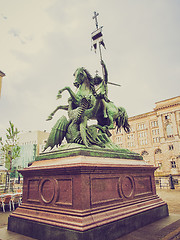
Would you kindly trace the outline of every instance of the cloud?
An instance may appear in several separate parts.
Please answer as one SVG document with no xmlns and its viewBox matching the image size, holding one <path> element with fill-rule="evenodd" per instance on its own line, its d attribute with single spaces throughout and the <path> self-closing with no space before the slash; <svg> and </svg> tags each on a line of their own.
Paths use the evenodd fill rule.
<svg viewBox="0 0 180 240">
<path fill-rule="evenodd" d="M 125 107 L 130 116 L 150 111 L 152 110 L 156 101 L 179 95 L 180 53 L 179 45 L 180 35 L 179 31 L 180 17 L 178 10 L 180 6 L 178 1 L 169 1 L 165 0 L 153 1 L 136 0 L 132 1 L 117 0 L 107 1 L 98 0 L 76 1 L 57 0 L 29 1 L 17 0 L 13 2 L 9 0 L 3 2 L 1 10 L 6 19 L 1 16 L 0 26 L 2 35 L 0 49 L 2 58 L 0 60 L 1 71 L 5 72 L 6 76 L 3 80 L 2 96 L 0 101 L 1 127 L 6 126 L 9 120 L 14 121 L 18 127 L 25 130 L 50 129 L 53 123 L 44 121 L 50 112 L 59 104 L 67 104 L 68 93 L 63 93 L 63 99 L 56 100 L 57 91 L 65 86 L 69 86 L 74 90 L 73 83 L 74 79 L 72 75 L 77 67 L 85 66 L 94 76 L 97 69 L 101 75 L 101 69 L 99 55 L 90 50 L 91 46 L 91 32 L 95 30 L 95 23 L 92 18 L 94 10 L 99 13 L 99 26 L 103 26 L 103 32 L 107 50 L 102 49 L 103 58 L 107 66 L 109 74 L 109 81 L 122 84 L 122 87 L 109 86 L 109 97 L 116 105 Z M 59 111 L 55 117 L 54 121 L 65 112 Z"/>
<path fill-rule="evenodd" d="M 6 16 L 2 13 L 0 14 L 2 19 L 5 20 L 7 20 L 7 16 Z"/>
</svg>

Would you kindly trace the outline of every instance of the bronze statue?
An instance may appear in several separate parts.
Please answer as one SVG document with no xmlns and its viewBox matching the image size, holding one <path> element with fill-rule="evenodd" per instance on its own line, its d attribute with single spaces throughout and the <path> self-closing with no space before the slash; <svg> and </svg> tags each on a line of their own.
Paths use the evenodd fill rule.
<svg viewBox="0 0 180 240">
<path fill-rule="evenodd" d="M 103 61 L 101 61 L 104 70 L 104 74 L 103 78 L 97 77 L 97 75 L 93 78 L 89 72 L 84 68 L 78 68 L 74 74 L 75 78 L 74 85 L 78 90 L 76 94 L 70 87 L 66 87 L 60 90 L 59 91 L 57 97 L 59 99 L 63 91 L 67 90 L 71 96 L 68 100 L 68 105 L 62 106 L 58 106 L 50 115 L 47 120 L 51 120 L 54 115 L 59 109 L 63 109 L 68 111 L 68 115 L 69 119 L 63 116 L 59 119 L 53 128 L 51 132 L 45 148 L 46 149 L 49 147 L 53 148 L 55 146 L 61 145 L 63 138 L 65 137 L 68 143 L 76 143 L 84 145 L 87 147 L 91 147 L 95 146 L 111 148 L 117 148 L 117 146 L 113 145 L 109 138 L 112 134 L 108 131 L 117 127 L 117 132 L 119 128 L 123 127 L 127 134 L 130 130 L 130 127 L 128 123 L 128 117 L 126 112 L 124 108 L 115 106 L 114 103 L 109 100 L 107 94 L 107 88 L 108 76 L 106 67 Z M 88 126 L 88 120 L 92 119 L 98 120 L 96 125 Z"/>
<path fill-rule="evenodd" d="M 112 84 L 117 86 L 121 86 L 108 81 L 108 74 L 106 66 L 102 58 L 101 45 L 105 47 L 102 37 L 102 27 L 98 28 L 97 15 L 96 12 L 94 18 L 95 20 L 97 29 L 92 34 L 93 46 L 95 51 L 99 45 L 99 49 L 103 76 L 103 78 L 97 75 L 94 77 L 83 67 L 77 69 L 74 74 L 75 78 L 74 85 L 77 89 L 77 94 L 69 87 L 65 87 L 58 92 L 57 99 L 61 98 L 62 91 L 68 91 L 70 95 L 67 105 L 61 106 L 63 105 L 58 106 L 49 116 L 47 120 L 51 120 L 56 112 L 60 109 L 68 111 L 68 120 L 64 115 L 60 118 L 52 129 L 44 150 L 45 150 L 49 147 L 53 148 L 55 146 L 60 146 L 65 136 L 67 143 L 75 143 L 83 145 L 87 147 L 97 147 L 118 150 L 119 146 L 112 143 L 110 139 L 111 134 L 109 130 L 113 129 L 117 126 L 117 132 L 122 126 L 128 134 L 130 131 L 127 114 L 124 108 L 115 106 L 115 104 L 108 99 L 108 89 L 107 84 Z M 97 120 L 97 124 L 91 125 L 89 127 L 88 122 L 92 119 Z"/>
</svg>

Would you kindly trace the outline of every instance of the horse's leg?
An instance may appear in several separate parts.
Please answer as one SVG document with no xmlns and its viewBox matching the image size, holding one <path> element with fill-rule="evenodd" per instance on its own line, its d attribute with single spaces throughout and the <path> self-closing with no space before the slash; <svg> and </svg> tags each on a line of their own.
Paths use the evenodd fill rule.
<svg viewBox="0 0 180 240">
<path fill-rule="evenodd" d="M 72 99 L 75 104 L 78 102 L 77 99 L 76 94 L 72 91 L 70 87 L 64 87 L 64 88 L 58 91 L 57 99 L 58 97 L 58 99 L 62 97 L 62 95 L 61 95 L 63 91 L 67 90 L 69 93 Z"/>
<path fill-rule="evenodd" d="M 64 110 L 68 110 L 68 106 L 70 105 L 60 106 L 62 105 L 59 106 L 50 114 L 46 120 L 47 121 L 51 120 L 56 112 L 60 109 Z"/>
<path fill-rule="evenodd" d="M 110 123 L 108 127 L 108 129 L 115 129 L 113 116 L 111 115 L 107 116 L 109 117 L 109 121 Z"/>
</svg>

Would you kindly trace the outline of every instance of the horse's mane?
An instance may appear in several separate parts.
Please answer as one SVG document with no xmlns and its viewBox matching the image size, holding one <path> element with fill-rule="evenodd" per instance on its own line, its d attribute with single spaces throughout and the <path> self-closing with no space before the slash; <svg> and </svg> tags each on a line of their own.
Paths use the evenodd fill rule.
<svg viewBox="0 0 180 240">
<path fill-rule="evenodd" d="M 90 84 L 90 89 L 91 89 L 94 96 L 96 96 L 96 93 L 94 85 L 94 79 L 87 69 L 83 68 L 83 69 L 86 74 Z"/>
</svg>

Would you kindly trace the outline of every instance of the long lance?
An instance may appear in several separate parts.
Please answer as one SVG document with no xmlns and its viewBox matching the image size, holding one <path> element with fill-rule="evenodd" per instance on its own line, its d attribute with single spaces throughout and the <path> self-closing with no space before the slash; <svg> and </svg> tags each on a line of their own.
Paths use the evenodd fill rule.
<svg viewBox="0 0 180 240">
<path fill-rule="evenodd" d="M 97 18 L 99 14 L 98 12 L 97 14 L 95 10 L 94 13 L 93 19 L 95 19 L 96 29 L 97 31 L 99 29 L 98 25 L 98 21 Z M 101 61 L 104 59 L 102 57 L 101 44 L 99 40 L 98 44 L 99 48 L 100 60 Z M 102 72 L 104 76 L 104 71 L 102 66 Z"/>
<path fill-rule="evenodd" d="M 98 26 L 98 22 L 97 18 L 99 14 L 98 12 L 97 14 L 95 10 L 94 13 L 93 19 L 95 19 L 96 29 L 96 31 L 95 32 L 99 30 L 101 31 L 102 30 L 102 26 L 100 29 Z M 102 42 L 104 45 L 103 39 L 102 41 L 98 41 L 99 52 L 100 56 L 100 60 L 101 62 L 103 61 L 102 54 L 101 46 Z M 93 37 L 96 39 L 100 38 L 101 36 L 102 38 L 102 33 L 100 32 L 98 33 Z M 121 85 L 114 83 L 108 81 L 107 83 L 115 86 L 121 86 Z M 102 65 L 102 73 L 104 77 L 104 69 Z M 104 83 L 104 78 L 103 81 Z M 105 45 L 104 46 L 105 48 Z"/>
</svg>

